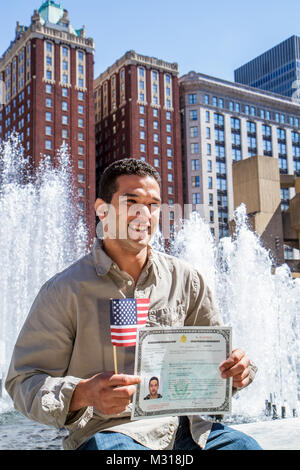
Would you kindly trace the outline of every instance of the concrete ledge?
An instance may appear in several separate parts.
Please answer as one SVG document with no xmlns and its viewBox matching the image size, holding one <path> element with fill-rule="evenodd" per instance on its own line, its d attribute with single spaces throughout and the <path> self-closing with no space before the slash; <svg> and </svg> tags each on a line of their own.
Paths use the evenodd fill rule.
<svg viewBox="0 0 300 470">
<path fill-rule="evenodd" d="M 231 427 L 247 434 L 254 438 L 264 450 L 300 450 L 300 418 L 290 418 L 286 419 L 281 419 L 269 421 L 265 421 L 235 425 L 228 425 Z"/>
</svg>

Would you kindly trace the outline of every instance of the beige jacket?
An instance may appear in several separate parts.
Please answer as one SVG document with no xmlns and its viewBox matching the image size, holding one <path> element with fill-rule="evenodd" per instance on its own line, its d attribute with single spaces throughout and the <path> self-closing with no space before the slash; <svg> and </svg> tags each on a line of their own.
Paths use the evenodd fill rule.
<svg viewBox="0 0 300 470">
<path fill-rule="evenodd" d="M 102 243 L 97 240 L 91 253 L 82 258 L 71 266 L 48 281 L 41 289 L 34 302 L 16 343 L 6 382 L 6 388 L 14 403 L 16 409 L 32 420 L 59 428 L 66 427 L 70 433 L 63 441 L 63 449 L 76 449 L 97 431 L 108 430 L 118 431 L 130 436 L 142 444 L 152 449 L 171 449 L 178 425 L 178 417 L 156 418 L 130 422 L 130 409 L 117 416 L 106 416 L 91 407 L 72 413 L 68 412 L 73 391 L 81 379 L 90 377 L 102 371 L 114 371 L 114 366 L 110 330 L 109 302 L 111 298 L 150 298 L 150 308 L 147 326 L 205 326 L 222 324 L 213 303 L 210 291 L 197 271 L 178 259 L 149 248 L 149 260 L 135 286 L 132 277 L 119 269 L 103 250 Z M 213 423 L 197 416 L 190 416 L 192 437 L 203 448 Z M 134 374 L 135 347 L 118 348 L 118 368 L 120 372 Z"/>
</svg>

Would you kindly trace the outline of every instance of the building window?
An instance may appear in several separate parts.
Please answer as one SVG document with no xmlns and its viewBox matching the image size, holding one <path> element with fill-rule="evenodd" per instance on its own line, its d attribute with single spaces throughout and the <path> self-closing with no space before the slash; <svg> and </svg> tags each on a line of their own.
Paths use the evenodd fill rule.
<svg viewBox="0 0 300 470">
<path fill-rule="evenodd" d="M 168 157 L 172 157 L 173 155 L 172 150 L 173 149 L 169 148 L 167 150 L 167 155 Z"/>
<path fill-rule="evenodd" d="M 52 85 L 50 84 L 46 84 L 46 93 L 51 94 L 52 92 Z"/>
<path fill-rule="evenodd" d="M 52 121 L 52 113 L 50 112 L 46 112 L 46 121 Z"/>
<path fill-rule="evenodd" d="M 191 143 L 191 154 L 198 154 L 199 152 L 199 144 L 197 143 Z"/>
<path fill-rule="evenodd" d="M 145 120 L 146 119 L 142 118 L 140 120 L 140 127 L 145 127 Z"/>
<path fill-rule="evenodd" d="M 192 196 L 192 204 L 200 204 L 200 193 L 193 193 Z"/>
<path fill-rule="evenodd" d="M 191 161 L 192 171 L 195 171 L 200 170 L 200 166 L 199 159 L 192 159 Z"/>
<path fill-rule="evenodd" d="M 84 126 L 84 122 L 82 118 L 79 118 L 78 121 L 78 127 L 83 128 Z"/>
<path fill-rule="evenodd" d="M 52 144 L 51 140 L 46 140 L 45 147 L 46 149 L 51 150 L 52 148 Z"/>
<path fill-rule="evenodd" d="M 200 187 L 200 176 L 192 176 L 192 186 L 193 188 L 198 187 Z"/>
<path fill-rule="evenodd" d="M 198 127 L 196 126 L 192 127 L 190 127 L 190 136 L 191 138 L 198 137 Z"/>
<path fill-rule="evenodd" d="M 79 114 L 83 114 L 84 112 L 84 106 L 82 105 L 78 105 L 78 112 Z"/>
<path fill-rule="evenodd" d="M 154 166 L 158 168 L 160 165 L 159 159 L 158 158 L 154 158 Z"/>
<path fill-rule="evenodd" d="M 140 151 L 142 152 L 146 152 L 146 145 L 144 144 L 140 144 Z"/>
<path fill-rule="evenodd" d="M 62 117 L 62 123 L 63 125 L 67 125 L 68 123 L 68 116 L 64 115 Z"/>
<path fill-rule="evenodd" d="M 45 130 L 45 134 L 51 136 L 52 134 L 52 130 L 51 126 L 46 126 Z"/>
<path fill-rule="evenodd" d="M 208 179 L 208 187 L 209 189 L 213 189 L 213 178 L 209 176 Z"/>
<path fill-rule="evenodd" d="M 190 120 L 198 120 L 198 115 L 197 110 L 191 110 L 189 116 L 190 114 Z"/>
<path fill-rule="evenodd" d="M 83 155 L 84 153 L 84 147 L 82 146 L 78 146 L 78 153 L 79 155 Z"/>
<path fill-rule="evenodd" d="M 78 140 L 80 141 L 84 141 L 84 134 L 81 132 L 79 132 L 78 135 Z"/>
<path fill-rule="evenodd" d="M 64 97 L 68 97 L 68 89 L 66 88 L 62 88 L 62 96 Z"/>
<path fill-rule="evenodd" d="M 207 146 L 207 155 L 211 155 L 211 144 L 208 143 Z"/>
<path fill-rule="evenodd" d="M 197 94 L 192 93 L 194 94 L 189 94 L 188 96 L 188 100 L 189 104 L 196 104 L 197 102 Z"/>
<path fill-rule="evenodd" d="M 68 103 L 64 101 L 62 103 L 62 110 L 64 111 L 68 111 Z"/>
<path fill-rule="evenodd" d="M 78 168 L 80 169 L 84 169 L 84 160 L 80 159 L 78 161 Z"/>
<path fill-rule="evenodd" d="M 68 137 L 68 130 L 66 129 L 62 129 L 62 137 L 63 139 L 67 139 Z"/>
</svg>

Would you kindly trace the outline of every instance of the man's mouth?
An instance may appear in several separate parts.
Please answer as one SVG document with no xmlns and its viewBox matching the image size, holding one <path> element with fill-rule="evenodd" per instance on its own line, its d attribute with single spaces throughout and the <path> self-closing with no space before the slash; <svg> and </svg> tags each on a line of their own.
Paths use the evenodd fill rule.
<svg viewBox="0 0 300 470">
<path fill-rule="evenodd" d="M 129 227 L 131 229 L 138 232 L 148 232 L 149 226 L 150 225 L 140 225 L 130 224 Z"/>
</svg>

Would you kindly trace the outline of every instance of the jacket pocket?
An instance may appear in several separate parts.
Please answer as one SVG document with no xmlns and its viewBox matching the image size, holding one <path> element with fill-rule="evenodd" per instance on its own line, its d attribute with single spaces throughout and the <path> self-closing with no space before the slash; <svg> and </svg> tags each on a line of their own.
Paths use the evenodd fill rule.
<svg viewBox="0 0 300 470">
<path fill-rule="evenodd" d="M 185 316 L 186 314 L 184 305 L 180 305 L 175 307 L 166 307 L 149 311 L 148 317 L 147 326 L 152 327 L 156 326 L 165 327 L 179 327 L 184 326 Z"/>
</svg>

